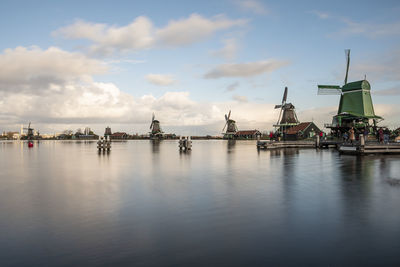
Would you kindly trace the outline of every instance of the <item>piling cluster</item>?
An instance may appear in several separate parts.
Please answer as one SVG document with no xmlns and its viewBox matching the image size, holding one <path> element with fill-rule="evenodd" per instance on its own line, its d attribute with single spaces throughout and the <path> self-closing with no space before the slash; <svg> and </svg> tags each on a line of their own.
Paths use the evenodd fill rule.
<svg viewBox="0 0 400 267">
<path fill-rule="evenodd" d="M 179 141 L 179 149 L 180 151 L 185 150 L 183 151 L 191 150 L 192 146 L 191 136 L 190 138 L 190 136 L 186 137 L 184 137 L 180 136 Z"/>
<path fill-rule="evenodd" d="M 97 147 L 99 152 L 102 151 L 110 151 L 111 147 L 111 141 L 109 136 L 105 137 L 99 137 L 99 139 L 97 143 Z"/>
</svg>

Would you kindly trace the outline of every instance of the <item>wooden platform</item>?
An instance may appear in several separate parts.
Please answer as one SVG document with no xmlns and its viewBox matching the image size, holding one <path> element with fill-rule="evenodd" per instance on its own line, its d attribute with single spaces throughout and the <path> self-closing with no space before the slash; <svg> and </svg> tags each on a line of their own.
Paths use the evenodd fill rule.
<svg viewBox="0 0 400 267">
<path fill-rule="evenodd" d="M 315 142 L 313 141 L 257 141 L 257 148 L 260 149 L 272 149 L 291 148 L 315 148 Z"/>
<path fill-rule="evenodd" d="M 391 143 L 385 144 L 373 142 L 374 143 L 368 143 L 368 142 L 363 146 L 358 143 L 351 145 L 353 144 L 341 144 L 338 149 L 340 153 L 345 154 L 361 155 L 376 154 L 400 154 L 400 143 Z"/>
<path fill-rule="evenodd" d="M 344 142 L 340 140 L 321 140 L 319 144 L 319 148 L 327 148 L 332 147 L 337 148 Z"/>
</svg>

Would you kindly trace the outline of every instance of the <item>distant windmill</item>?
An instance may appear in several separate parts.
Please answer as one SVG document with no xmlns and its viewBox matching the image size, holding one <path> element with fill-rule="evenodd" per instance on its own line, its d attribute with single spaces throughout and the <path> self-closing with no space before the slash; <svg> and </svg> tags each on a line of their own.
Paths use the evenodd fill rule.
<svg viewBox="0 0 400 267">
<path fill-rule="evenodd" d="M 229 139 L 233 138 L 235 134 L 237 131 L 236 123 L 234 120 L 230 119 L 231 111 L 231 109 L 228 114 L 225 114 L 225 118 L 226 122 L 222 130 L 223 134 L 224 134 L 224 138 L 228 138 Z M 226 132 L 224 133 L 225 128 L 226 128 Z"/>
<path fill-rule="evenodd" d="M 279 127 L 279 131 L 283 132 L 286 128 L 294 126 L 299 124 L 299 122 L 295 111 L 295 107 L 293 104 L 285 102 L 287 101 L 288 89 L 286 86 L 283 94 L 282 103 L 279 105 L 275 105 L 275 109 L 280 109 L 280 111 L 277 123 L 274 127 Z"/>
<path fill-rule="evenodd" d="M 34 135 L 34 130 L 35 129 L 31 128 L 31 122 L 29 122 L 29 124 L 27 128 L 22 128 L 25 130 L 27 130 L 27 137 L 28 139 L 32 139 Z"/>
<path fill-rule="evenodd" d="M 151 130 L 150 135 L 151 138 L 156 139 L 162 138 L 163 132 L 161 131 L 160 122 L 157 120 L 155 120 L 155 116 L 153 112 L 152 119 L 150 127 Z"/>
<path fill-rule="evenodd" d="M 370 91 L 371 89 L 369 82 L 366 79 L 354 82 L 347 83 L 350 63 L 350 49 L 345 50 L 346 60 L 346 69 L 344 81 L 344 86 L 334 85 L 318 85 L 318 94 L 323 95 L 341 95 L 337 116 L 336 114 L 332 120 L 332 124 L 327 124 L 326 127 L 337 133 L 346 131 L 351 127 L 363 129 L 369 126 L 369 120 L 372 119 L 375 127 L 378 120 L 382 120 L 382 117 L 375 115 Z"/>
</svg>

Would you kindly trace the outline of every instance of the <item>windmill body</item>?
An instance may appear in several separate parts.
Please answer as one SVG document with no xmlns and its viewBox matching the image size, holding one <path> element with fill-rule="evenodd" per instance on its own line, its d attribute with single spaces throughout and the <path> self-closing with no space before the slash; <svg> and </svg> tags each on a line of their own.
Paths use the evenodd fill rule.
<svg viewBox="0 0 400 267">
<path fill-rule="evenodd" d="M 286 101 L 287 99 L 288 89 L 286 86 L 285 88 L 281 105 L 277 105 L 276 104 L 275 109 L 280 109 L 280 111 L 277 123 L 272 126 L 276 127 L 278 132 L 282 133 L 286 132 L 284 131 L 289 128 L 297 125 L 300 123 L 298 119 L 296 114 L 295 107 L 292 103 L 287 103 Z"/>
<path fill-rule="evenodd" d="M 31 128 L 31 122 L 29 122 L 29 124 L 27 128 L 24 128 L 22 129 L 27 130 L 27 137 L 29 140 L 33 139 L 34 135 L 34 130 L 35 129 Z"/>
<path fill-rule="evenodd" d="M 152 120 L 150 127 L 151 132 L 150 133 L 150 138 L 153 139 L 159 139 L 163 138 L 163 133 L 160 126 L 160 122 L 157 120 L 155 120 L 155 116 L 153 113 Z"/>
<path fill-rule="evenodd" d="M 224 139 L 232 139 L 234 138 L 236 133 L 238 129 L 237 128 L 236 123 L 234 120 L 230 119 L 231 111 L 229 111 L 229 113 L 225 115 L 225 120 L 226 122 L 223 129 L 222 130 L 224 137 Z M 226 127 L 226 132 L 224 132 L 224 131 Z"/>
<path fill-rule="evenodd" d="M 366 79 L 347 83 L 350 58 L 350 50 L 346 50 L 346 59 L 347 59 L 345 80 L 343 86 L 333 85 L 318 85 L 318 94 L 329 95 L 335 95 L 340 94 L 340 100 L 337 115 L 334 116 L 331 124 L 326 124 L 325 126 L 330 129 L 336 134 L 342 133 L 347 131 L 352 127 L 359 130 L 371 127 L 376 127 L 376 123 L 383 119 L 383 118 L 375 114 L 370 91 L 372 90 L 370 84 Z"/>
</svg>

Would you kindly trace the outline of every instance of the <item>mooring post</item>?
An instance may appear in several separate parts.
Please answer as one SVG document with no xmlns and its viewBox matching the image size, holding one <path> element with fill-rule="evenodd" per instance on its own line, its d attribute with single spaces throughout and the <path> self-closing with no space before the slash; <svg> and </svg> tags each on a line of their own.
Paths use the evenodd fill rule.
<svg viewBox="0 0 400 267">
<path fill-rule="evenodd" d="M 361 134 L 359 135 L 360 141 L 360 150 L 363 152 L 365 148 L 365 138 L 363 134 Z"/>
<path fill-rule="evenodd" d="M 192 145 L 191 136 L 188 136 L 187 139 L 188 144 L 187 145 L 187 149 L 190 150 L 191 150 Z"/>
<path fill-rule="evenodd" d="M 320 138 L 319 133 L 316 137 L 316 145 L 315 143 L 316 148 L 319 148 L 320 144 Z"/>
</svg>

